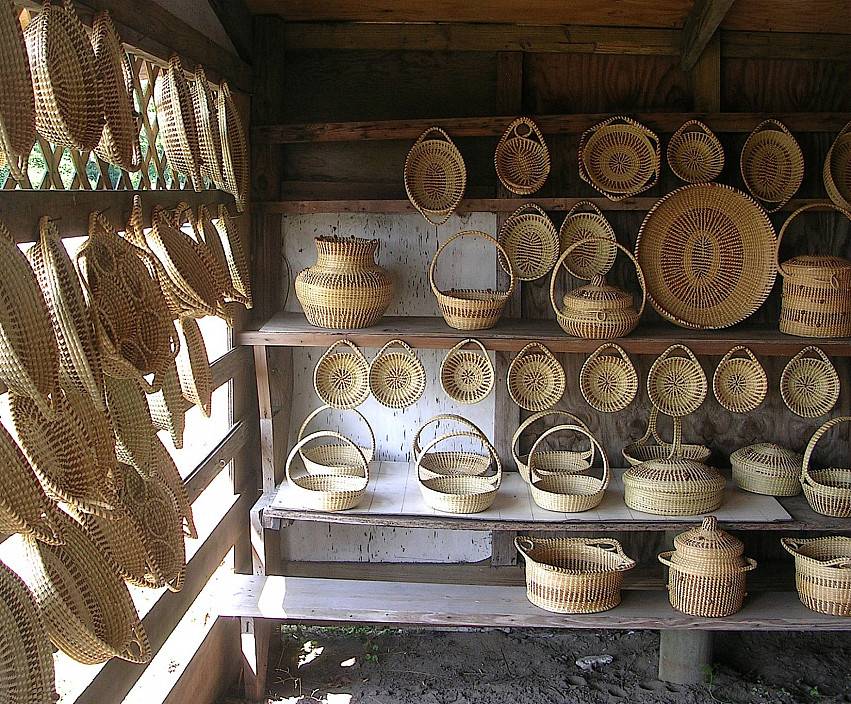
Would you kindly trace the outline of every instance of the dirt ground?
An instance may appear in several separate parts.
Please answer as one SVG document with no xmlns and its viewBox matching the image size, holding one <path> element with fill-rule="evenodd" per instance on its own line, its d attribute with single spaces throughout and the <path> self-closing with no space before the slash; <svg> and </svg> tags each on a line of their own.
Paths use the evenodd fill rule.
<svg viewBox="0 0 851 704">
<path fill-rule="evenodd" d="M 851 702 L 851 633 L 727 633 L 715 635 L 715 660 L 705 684 L 685 686 L 662 683 L 657 678 L 659 633 L 652 631 L 468 630 L 432 630 L 361 628 L 325 628 L 295 629 L 283 627 L 280 639 L 275 639 L 270 659 L 267 702 L 297 704 L 555 704 L 748 703 L 767 704 Z M 586 672 L 576 664 L 577 659 L 610 655 L 611 661 Z M 243 701 L 235 693 L 220 704 L 237 704 Z"/>
</svg>

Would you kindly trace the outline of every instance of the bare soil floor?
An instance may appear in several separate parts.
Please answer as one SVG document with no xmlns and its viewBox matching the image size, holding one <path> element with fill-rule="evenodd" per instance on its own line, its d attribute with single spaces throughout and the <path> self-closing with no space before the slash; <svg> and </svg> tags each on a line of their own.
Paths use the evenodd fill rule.
<svg viewBox="0 0 851 704">
<path fill-rule="evenodd" d="M 715 635 L 715 661 L 704 684 L 684 686 L 660 682 L 657 677 L 659 635 L 652 631 L 466 630 L 437 631 L 366 628 L 328 628 L 294 629 L 284 627 L 272 647 L 266 702 L 356 704 L 549 704 L 751 703 L 766 704 L 851 702 L 851 633 L 732 633 Z M 577 659 L 610 655 L 611 661 L 586 672 L 576 664 Z M 235 692 L 221 704 L 236 704 L 243 701 Z"/>
</svg>

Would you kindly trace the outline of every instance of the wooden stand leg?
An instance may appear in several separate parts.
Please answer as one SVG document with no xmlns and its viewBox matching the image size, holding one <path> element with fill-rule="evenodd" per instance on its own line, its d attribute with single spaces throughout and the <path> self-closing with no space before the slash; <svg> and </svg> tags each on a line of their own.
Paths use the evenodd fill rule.
<svg viewBox="0 0 851 704">
<path fill-rule="evenodd" d="M 244 617 L 241 619 L 241 641 L 243 672 L 246 699 L 253 701 L 265 701 L 265 687 L 268 663 L 269 644 L 273 621 L 269 619 Z"/>
<path fill-rule="evenodd" d="M 660 635 L 659 666 L 659 680 L 679 684 L 694 684 L 706 681 L 712 661 L 712 635 L 711 631 L 691 630 L 661 630 Z"/>
</svg>

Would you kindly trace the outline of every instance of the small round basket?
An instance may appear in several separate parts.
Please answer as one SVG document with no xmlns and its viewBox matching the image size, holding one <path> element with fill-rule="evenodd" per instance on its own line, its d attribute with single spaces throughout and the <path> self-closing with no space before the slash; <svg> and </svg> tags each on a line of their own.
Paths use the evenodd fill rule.
<svg viewBox="0 0 851 704">
<path fill-rule="evenodd" d="M 705 400 L 708 388 L 707 378 L 700 364 L 690 349 L 684 345 L 674 344 L 663 352 L 652 364 L 647 376 L 647 390 L 651 403 L 662 413 L 670 416 L 681 417 L 695 412 Z"/>
<path fill-rule="evenodd" d="M 347 442 L 333 442 L 304 447 L 299 452 L 305 468 L 308 474 L 333 474 L 358 476 L 362 474 L 362 459 L 371 462 L 374 458 L 376 444 L 373 430 L 364 416 L 355 409 L 350 409 L 351 413 L 355 414 L 366 428 L 370 439 L 370 447 L 358 445 L 353 449 L 351 440 L 347 438 Z M 329 405 L 323 405 L 311 412 L 302 423 L 297 434 L 297 442 L 301 441 L 309 424 L 320 414 L 330 409 Z"/>
<path fill-rule="evenodd" d="M 527 203 L 519 208 L 507 218 L 499 231 L 497 239 L 509 256 L 510 265 L 500 256 L 499 260 L 503 270 L 510 274 L 512 267 L 520 281 L 529 281 L 536 280 L 546 275 L 552 268 L 558 256 L 559 239 L 555 226 L 545 212 L 535 203 Z"/>
<path fill-rule="evenodd" d="M 469 337 L 452 347 L 442 361 L 440 369 L 440 383 L 445 394 L 455 402 L 468 405 L 481 402 L 490 394 L 494 386 L 495 375 L 493 365 L 483 343 Z M 462 349 L 468 345 L 476 345 L 480 351 Z"/>
<path fill-rule="evenodd" d="M 674 435 L 673 442 L 669 443 L 663 440 L 659 435 L 657 426 L 659 410 L 652 406 L 645 435 L 637 441 L 627 445 L 623 448 L 622 453 L 630 466 L 634 466 L 652 459 L 661 459 L 675 456 L 703 463 L 709 460 L 712 451 L 704 445 L 681 443 L 682 427 L 682 420 L 678 417 L 673 418 Z M 653 444 L 649 443 L 652 438 L 656 442 Z"/>
<path fill-rule="evenodd" d="M 738 449 L 730 455 L 733 481 L 742 489 L 754 493 L 775 496 L 793 496 L 801 493 L 801 478 L 803 458 L 801 454 L 772 443 L 759 443 Z"/>
<path fill-rule="evenodd" d="M 683 124 L 672 136 L 667 148 L 667 157 L 669 165 L 676 176 L 689 183 L 703 183 L 712 181 L 720 175 L 724 165 L 724 152 L 723 147 L 717 137 L 705 124 L 698 120 L 690 120 Z"/>
<path fill-rule="evenodd" d="M 815 346 L 808 346 L 797 353 L 786 365 L 781 375 L 780 382 L 781 395 L 786 406 L 797 415 L 808 418 L 816 418 L 830 412 L 838 401 L 840 393 L 840 381 L 837 371 L 823 350 Z"/>
<path fill-rule="evenodd" d="M 412 446 L 414 459 L 420 458 L 420 476 L 425 479 L 429 479 L 439 476 L 453 476 L 458 475 L 481 476 L 487 474 L 493 463 L 493 459 L 489 451 L 484 453 L 467 450 L 433 450 L 429 452 L 423 452 L 421 444 L 423 431 L 432 424 L 436 425 L 444 421 L 460 425 L 470 429 L 487 449 L 489 442 L 479 427 L 470 421 L 455 414 L 439 414 L 428 420 L 419 427 L 413 439 Z"/>
<path fill-rule="evenodd" d="M 781 544 L 795 558 L 796 580 L 796 587 L 800 600 L 807 608 L 820 613 L 836 616 L 851 616 L 851 536 L 825 536 L 811 539 L 781 538 Z"/>
<path fill-rule="evenodd" d="M 457 514 L 469 514 L 478 513 L 487 509 L 493 504 L 502 480 L 502 466 L 496 451 L 487 439 L 479 432 L 458 431 L 439 436 L 425 445 L 417 458 L 416 465 L 417 478 L 423 499 L 431 508 L 443 512 Z M 491 462 L 495 464 L 495 474 L 490 476 L 466 474 L 461 472 L 435 475 L 427 479 L 422 468 L 422 458 L 432 454 L 435 447 L 439 444 L 457 438 L 470 438 L 482 443 L 488 452 Z"/>
<path fill-rule="evenodd" d="M 588 451 L 564 450 L 538 450 L 536 460 L 536 473 L 540 476 L 545 476 L 549 473 L 575 473 L 588 469 L 591 465 L 594 455 L 594 445 Z M 587 425 L 575 415 L 563 410 L 546 410 L 532 414 L 519 425 L 512 438 L 512 454 L 520 474 L 524 481 L 528 483 L 530 479 L 530 473 L 528 463 L 528 454 L 520 454 L 520 442 L 524 433 L 535 423 L 547 417 L 558 417 L 566 419 L 566 423 L 561 424 L 575 425 L 587 430 Z"/>
<path fill-rule="evenodd" d="M 797 191 L 802 182 L 804 173 L 804 158 L 800 146 L 791 133 L 780 121 L 770 119 L 762 122 L 751 132 L 742 149 L 740 160 L 740 168 L 744 182 L 751 194 L 762 203 L 768 213 L 775 212 L 788 202 Z"/>
<path fill-rule="evenodd" d="M 437 262 L 441 254 L 450 243 L 458 238 L 466 236 L 480 237 L 494 245 L 505 262 L 510 261 L 507 253 L 501 244 L 484 232 L 470 230 L 457 233 L 441 244 L 432 261 L 429 272 L 430 284 L 446 323 L 451 327 L 462 330 L 478 330 L 492 328 L 498 321 L 508 300 L 513 292 L 516 285 L 517 275 L 512 265 L 509 288 L 504 291 L 469 289 L 450 289 L 444 292 L 438 288 L 434 278 Z"/>
<path fill-rule="evenodd" d="M 766 372 L 753 353 L 745 346 L 736 346 L 726 353 L 718 365 L 713 375 L 713 391 L 718 403 L 731 412 L 743 414 L 751 412 L 761 405 L 767 395 L 768 385 Z M 744 357 L 736 356 L 738 354 L 746 355 Z"/>
<path fill-rule="evenodd" d="M 507 388 L 512 399 L 519 407 L 532 411 L 540 411 L 550 408 L 562 398 L 566 383 L 566 376 L 562 366 L 549 349 L 539 342 L 531 342 L 524 347 L 510 363 L 507 375 Z"/>
<path fill-rule="evenodd" d="M 369 379 L 369 387 L 374 398 L 385 407 L 396 409 L 412 406 L 422 397 L 426 387 L 426 374 L 422 363 L 411 348 L 404 341 L 396 339 L 384 345 L 370 364 Z M 391 346 L 401 347 L 401 351 L 388 351 Z"/>
<path fill-rule="evenodd" d="M 0 94 L 0 164 L 8 165 L 13 178 L 23 185 L 28 183 L 27 169 L 29 156 L 36 138 L 35 124 L 36 120 L 33 82 L 23 35 L 18 18 L 19 9 L 13 3 L 5 2 L 0 13 L 0 63 L 3 67 L 3 90 Z"/>
<path fill-rule="evenodd" d="M 838 424 L 851 421 L 851 417 L 843 416 L 831 419 L 818 428 L 811 438 L 804 452 L 801 476 L 800 480 L 807 500 L 813 510 L 823 515 L 842 518 L 851 518 L 851 468 L 827 468 L 815 470 L 810 469 L 812 455 L 816 445 L 824 434 Z"/>
<path fill-rule="evenodd" d="M 346 510 L 357 506 L 364 497 L 369 481 L 369 463 L 355 444 L 344 436 L 331 431 L 318 431 L 303 438 L 293 447 L 288 456 L 285 468 L 286 479 L 295 497 L 304 509 L 331 512 Z M 359 456 L 361 470 L 358 475 L 352 473 L 294 474 L 292 466 L 293 461 L 306 445 L 322 438 L 333 438 L 340 442 L 347 443 L 354 453 Z"/>
<path fill-rule="evenodd" d="M 354 408 L 365 402 L 369 395 L 369 363 L 357 347 L 347 339 L 341 339 L 333 343 L 319 359 L 314 370 L 314 387 L 319 398 L 325 403 L 333 408 L 346 410 Z M 348 351 L 334 351 L 344 345 L 348 347 Z"/>
<path fill-rule="evenodd" d="M 611 269 L 614 264 L 618 249 L 612 245 L 616 242 L 616 233 L 600 209 L 592 201 L 580 201 L 571 208 L 561 225 L 559 232 L 560 253 L 568 249 L 578 242 L 585 241 L 582 245 L 572 250 L 571 254 L 564 259 L 564 264 L 570 273 L 580 279 L 590 280 L 596 276 L 605 276 Z"/>
<path fill-rule="evenodd" d="M 585 538 L 573 537 L 551 538 L 536 538 L 516 536 L 515 545 L 525 562 L 527 597 L 531 603 L 545 610 L 558 613 L 595 613 L 615 608 L 621 601 L 622 572 L 634 568 L 636 562 L 627 556 L 617 540 L 609 538 Z"/>
<path fill-rule="evenodd" d="M 404 169 L 404 181 L 406 192 L 411 203 L 426 220 L 435 226 L 439 226 L 445 223 L 463 198 L 466 187 L 466 168 L 462 155 L 446 132 L 438 127 L 431 127 L 420 136 L 411 148 L 407 156 Z"/>
<path fill-rule="evenodd" d="M 851 210 L 851 120 L 843 128 L 831 146 L 824 163 L 823 172 L 824 184 L 828 195 L 833 203 L 847 210 Z"/>
<path fill-rule="evenodd" d="M 684 516 L 710 513 L 721 505 L 726 481 L 717 470 L 695 461 L 683 458 L 677 458 L 675 453 L 671 458 L 653 459 L 629 468 L 623 475 L 624 491 L 624 502 L 631 509 L 655 515 Z"/>
<path fill-rule="evenodd" d="M 579 380 L 581 393 L 589 405 L 599 411 L 609 413 L 621 411 L 633 401 L 637 393 L 639 382 L 637 373 L 633 364 L 623 349 L 617 344 L 605 343 L 592 353 L 584 363 L 580 371 Z M 602 354 L 608 351 L 614 351 L 614 354 Z"/>
<path fill-rule="evenodd" d="M 494 156 L 494 163 L 497 175 L 505 188 L 518 195 L 529 195 L 539 190 L 545 182 L 550 172 L 550 155 L 542 134 L 536 124 L 529 118 L 519 117 L 510 124 L 498 142 Z"/>
</svg>

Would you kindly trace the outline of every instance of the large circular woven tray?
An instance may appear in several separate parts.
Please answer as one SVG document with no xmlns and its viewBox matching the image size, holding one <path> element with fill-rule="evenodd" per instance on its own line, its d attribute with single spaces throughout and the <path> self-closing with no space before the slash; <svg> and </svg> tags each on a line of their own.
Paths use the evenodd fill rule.
<svg viewBox="0 0 851 704">
<path fill-rule="evenodd" d="M 688 185 L 676 190 L 655 204 L 643 222 L 636 243 L 636 257 L 644 273 L 649 302 L 662 316 L 682 327 L 697 329 L 715 329 L 731 326 L 747 318 L 761 306 L 768 296 L 775 281 L 776 271 L 773 259 L 775 232 L 766 214 L 755 201 L 742 192 L 731 187 L 714 183 Z"/>
</svg>

